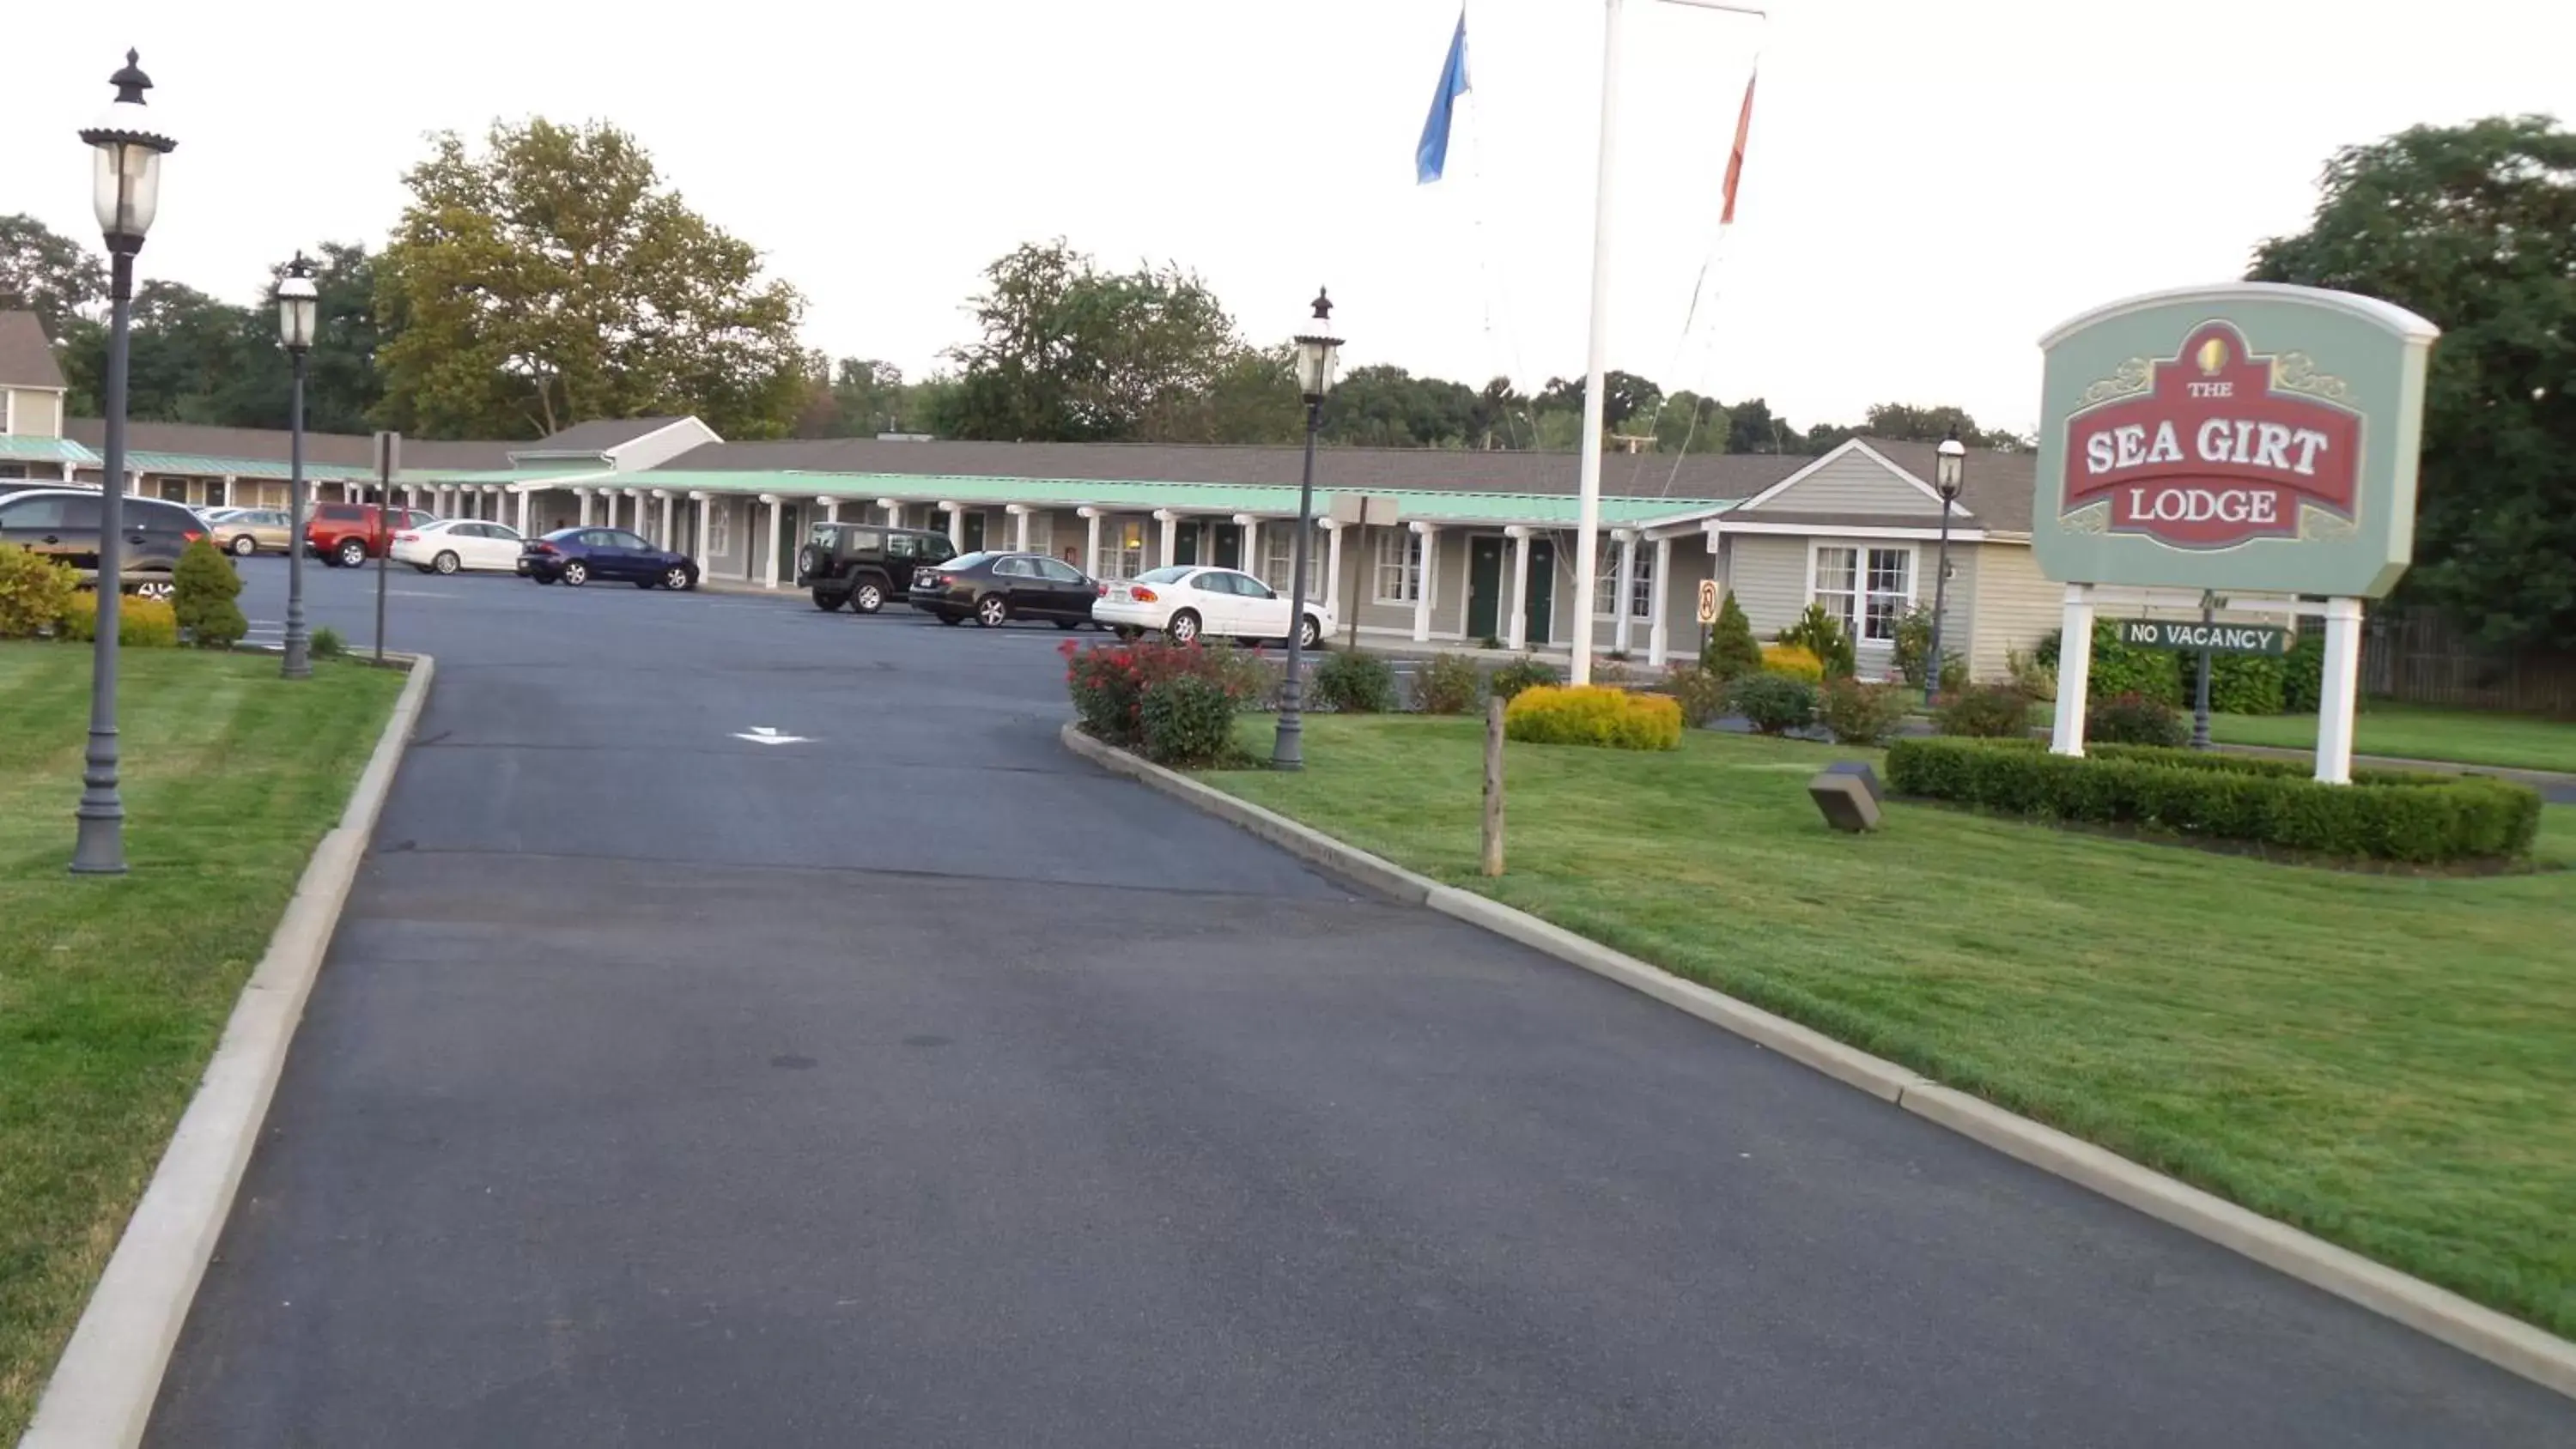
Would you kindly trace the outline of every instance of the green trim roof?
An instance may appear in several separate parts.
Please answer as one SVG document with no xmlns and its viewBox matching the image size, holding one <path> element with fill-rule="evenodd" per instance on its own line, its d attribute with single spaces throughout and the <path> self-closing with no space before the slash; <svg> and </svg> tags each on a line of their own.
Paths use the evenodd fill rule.
<svg viewBox="0 0 2576 1449">
<path fill-rule="evenodd" d="M 78 442 L 68 439 L 36 435 L 0 434 L 0 458 L 15 461 L 44 461 L 94 465 L 99 461 L 95 454 Z"/>
<path fill-rule="evenodd" d="M 238 458 L 137 449 L 126 452 L 126 467 L 130 472 L 201 477 L 232 477 L 283 480 L 291 476 L 289 463 L 276 460 Z M 372 471 L 307 461 L 303 472 L 307 480 L 328 482 L 372 480 Z M 89 466 L 104 466 L 103 458 L 89 460 Z"/>
<path fill-rule="evenodd" d="M 1022 503 L 1058 508 L 1092 505 L 1144 512 L 1165 508 L 1192 514 L 1294 515 L 1298 508 L 1298 489 L 1255 485 L 884 474 L 851 475 L 802 472 L 696 472 L 684 470 L 649 470 L 616 475 L 617 485 L 743 495 L 774 494 L 794 498 L 828 497 L 889 498 L 928 504 L 946 500 L 979 505 Z M 1369 489 L 1368 496 L 1396 498 L 1405 521 L 1573 526 L 1579 522 L 1579 500 L 1571 494 L 1516 494 Z M 1732 501 L 1603 496 L 1599 519 L 1608 527 L 1669 519 L 1686 512 L 1720 512 L 1732 506 Z M 1325 514 L 1337 490 L 1321 484 L 1315 490 L 1315 512 Z"/>
<path fill-rule="evenodd" d="M 593 477 L 605 480 L 610 477 L 610 469 L 595 464 L 585 466 L 488 470 L 402 469 L 396 475 L 397 485 L 509 485 L 552 482 L 567 483 Z M 626 484 L 622 486 L 644 486 L 640 484 Z"/>
</svg>

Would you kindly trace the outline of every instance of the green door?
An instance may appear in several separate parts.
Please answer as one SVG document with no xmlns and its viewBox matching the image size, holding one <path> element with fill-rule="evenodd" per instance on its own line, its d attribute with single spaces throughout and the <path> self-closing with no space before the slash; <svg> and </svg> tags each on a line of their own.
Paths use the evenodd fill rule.
<svg viewBox="0 0 2576 1449">
<path fill-rule="evenodd" d="M 1193 566 L 1199 562 L 1199 534 L 1203 525 L 1195 521 L 1186 521 L 1176 525 L 1174 540 L 1174 557 L 1167 562 L 1175 566 Z"/>
<path fill-rule="evenodd" d="M 963 521 L 961 552 L 976 552 L 985 549 L 986 525 L 986 511 L 978 509 L 963 513 Z"/>
<path fill-rule="evenodd" d="M 1555 561 L 1553 544 L 1551 540 L 1534 538 L 1530 542 L 1530 561 L 1525 600 L 1527 623 L 1526 643 L 1531 647 L 1542 645 L 1551 638 L 1551 614 Z"/>
<path fill-rule="evenodd" d="M 1248 571 L 1243 558 L 1243 531 L 1240 525 L 1225 523 L 1214 525 L 1213 554 L 1214 566 Z"/>
<path fill-rule="evenodd" d="M 1500 537 L 1475 537 L 1471 542 L 1468 621 L 1467 632 L 1471 641 L 1500 636 L 1501 595 L 1505 592 L 1504 573 L 1507 543 Z"/>
</svg>

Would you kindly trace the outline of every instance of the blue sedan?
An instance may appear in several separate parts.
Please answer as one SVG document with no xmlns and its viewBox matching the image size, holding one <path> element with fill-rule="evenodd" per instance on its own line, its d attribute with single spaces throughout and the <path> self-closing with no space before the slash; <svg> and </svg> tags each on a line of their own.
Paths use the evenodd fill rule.
<svg viewBox="0 0 2576 1449">
<path fill-rule="evenodd" d="M 556 530 L 523 545 L 516 571 L 542 585 L 562 583 L 577 588 L 593 580 L 630 582 L 639 588 L 694 589 L 700 573 L 697 564 L 684 553 L 662 549 L 628 530 L 603 527 L 575 527 Z"/>
</svg>

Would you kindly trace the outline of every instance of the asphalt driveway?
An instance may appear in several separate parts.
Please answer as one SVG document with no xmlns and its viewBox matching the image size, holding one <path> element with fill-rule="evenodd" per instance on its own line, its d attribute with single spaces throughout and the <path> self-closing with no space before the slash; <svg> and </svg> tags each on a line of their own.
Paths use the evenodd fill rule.
<svg viewBox="0 0 2576 1449">
<path fill-rule="evenodd" d="M 392 643 L 438 654 L 441 677 L 314 996 L 252 1168 L 165 1385 L 155 1445 L 2567 1445 L 2576 1405 L 1992 1153 L 1617 988 L 1440 917 L 1359 897 L 1272 849 L 1063 755 L 1055 630 L 975 631 L 817 613 L 800 599 L 559 589 L 397 575 Z M 316 620 L 366 636 L 369 578 L 315 570 Z M 248 612 L 273 621 L 279 566 L 253 565 Z"/>
</svg>

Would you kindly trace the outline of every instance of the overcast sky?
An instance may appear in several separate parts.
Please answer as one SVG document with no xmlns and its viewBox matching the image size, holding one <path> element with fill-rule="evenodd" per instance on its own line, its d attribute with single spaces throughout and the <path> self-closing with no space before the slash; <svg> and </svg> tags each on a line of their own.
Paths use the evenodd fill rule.
<svg viewBox="0 0 2576 1449">
<path fill-rule="evenodd" d="M 1474 382 L 1504 372 L 1529 385 L 1583 368 L 1602 15 L 1600 0 L 1470 0 L 1472 98 L 1462 105 L 1445 183 L 1416 186 L 1411 155 L 1459 7 L 1454 0 L 973 0 L 705 6 L 496 2 L 325 9 L 237 0 L 24 5 L 12 18 L 0 203 L 94 242 L 80 124 L 112 94 L 103 81 L 134 44 L 180 137 L 142 272 L 248 301 L 269 263 L 321 238 L 382 241 L 406 197 L 399 178 L 435 129 L 478 132 L 495 117 L 609 120 L 638 134 L 692 204 L 756 246 L 809 298 L 807 341 L 833 354 L 885 357 L 917 376 L 967 333 L 978 268 L 1020 241 L 1061 235 L 1110 263 L 1172 259 L 1202 272 L 1255 339 L 1289 333 L 1319 282 L 1332 286 L 1349 365 L 1382 361 Z M 2565 0 L 2156 0 L 1777 0 L 1771 22 L 1629 0 L 1610 313 L 1611 364 L 1727 399 L 1764 394 L 1796 424 L 1855 420 L 1872 401 L 1960 402 L 1988 425 L 2035 425 L 2039 333 L 2085 306 L 2141 290 L 2238 276 L 2256 241 L 2304 224 L 2327 155 L 2411 124 L 2538 110 L 2576 123 L 2576 4 Z M 1743 82 L 1759 52 L 1762 76 L 1741 203 L 1696 327 L 1682 331 L 1693 280 L 1715 244 L 1720 179 Z"/>
</svg>

